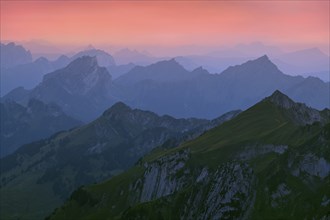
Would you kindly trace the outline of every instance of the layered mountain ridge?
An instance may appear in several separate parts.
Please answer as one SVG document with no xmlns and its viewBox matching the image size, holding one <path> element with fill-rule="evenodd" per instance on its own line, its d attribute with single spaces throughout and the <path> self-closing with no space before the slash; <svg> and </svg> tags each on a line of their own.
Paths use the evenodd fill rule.
<svg viewBox="0 0 330 220">
<path fill-rule="evenodd" d="M 6 211 L 1 215 L 5 218 L 12 218 L 16 216 L 26 219 L 32 218 L 37 219 L 43 218 L 47 215 L 57 206 L 67 199 L 73 190 L 80 186 L 104 180 L 120 173 L 129 168 L 144 155 L 157 147 L 161 149 L 167 149 L 175 147 L 181 143 L 196 137 L 205 131 L 238 115 L 239 111 L 231 112 L 212 121 L 197 119 L 178 119 L 168 116 L 159 116 L 152 112 L 132 109 L 123 103 L 116 103 L 102 114 L 99 118 L 86 125 L 67 131 L 58 133 L 49 138 L 25 145 L 14 153 L 0 160 L 1 164 L 1 183 L 0 192 L 5 203 L 1 203 L 1 209 Z M 41 195 L 27 204 L 24 196 Z M 29 208 L 25 209 L 28 204 Z"/>
<path fill-rule="evenodd" d="M 108 107 L 112 105 L 114 101 L 110 91 L 112 84 L 111 76 L 105 67 L 101 67 L 98 65 L 96 57 L 83 56 L 78 58 L 72 62 L 66 67 L 47 74 L 43 78 L 42 82 L 32 90 L 24 92 L 20 92 L 17 97 L 13 93 L 9 93 L 4 99 L 11 99 L 24 104 L 29 99 L 33 98 L 38 99 L 46 103 L 55 103 L 61 107 L 67 114 L 85 122 L 94 119 Z"/>
<path fill-rule="evenodd" d="M 81 122 L 68 116 L 55 104 L 47 104 L 35 99 L 30 99 L 26 107 L 25 107 L 14 102 L 8 102 L 0 103 L 1 107 L 1 125 L 0 154 L 1 158 L 12 153 L 22 145 L 44 138 L 46 138 L 55 133 L 62 130 L 66 130 L 82 124 Z"/>
<path fill-rule="evenodd" d="M 295 103 L 281 92 L 277 91 L 270 96 L 243 112 L 233 119 L 210 130 L 194 140 L 184 143 L 180 147 L 161 151 L 153 152 L 142 159 L 136 166 L 124 173 L 105 182 L 78 189 L 71 195 L 70 200 L 52 214 L 48 219 L 57 219 L 77 217 L 84 219 L 97 218 L 137 219 L 220 219 L 224 218 L 269 219 L 285 218 L 289 216 L 294 219 L 305 218 L 327 218 L 328 212 L 330 195 L 328 189 L 330 173 L 329 134 L 330 115 L 322 116 L 324 123 L 315 120 L 303 125 L 296 123 L 296 118 L 292 118 L 288 113 L 306 107 Z"/>
<path fill-rule="evenodd" d="M 145 67 L 136 66 L 127 73 L 112 81 L 110 74 L 102 67 L 96 67 L 95 57 L 84 57 L 74 61 L 65 68 L 46 75 L 43 82 L 31 91 L 28 96 L 39 99 L 45 102 L 53 101 L 62 107 L 66 113 L 83 121 L 90 121 L 100 114 L 107 108 L 117 101 L 122 101 L 133 107 L 152 111 L 161 115 L 167 114 L 175 117 L 184 118 L 194 117 L 210 119 L 234 109 L 245 109 L 269 95 L 278 88 L 296 101 L 302 102 L 317 109 L 330 108 L 329 95 L 330 84 L 313 77 L 305 78 L 299 76 L 295 77 L 283 74 L 265 55 L 257 59 L 249 61 L 240 65 L 230 67 L 220 74 L 209 74 L 204 68 L 198 68 L 190 72 L 185 69 L 173 59 L 156 63 Z M 9 98 L 21 103 L 23 91 L 16 95 L 15 90 L 4 97 L 4 99 Z M 95 73 L 94 66 L 97 70 Z"/>
</svg>

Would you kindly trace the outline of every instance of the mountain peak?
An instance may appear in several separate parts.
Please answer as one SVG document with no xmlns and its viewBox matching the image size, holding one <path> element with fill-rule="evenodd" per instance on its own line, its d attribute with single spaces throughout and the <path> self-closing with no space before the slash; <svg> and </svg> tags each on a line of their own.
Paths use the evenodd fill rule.
<svg viewBox="0 0 330 220">
<path fill-rule="evenodd" d="M 74 60 L 78 58 L 79 57 L 87 56 L 94 57 L 98 61 L 98 65 L 101 66 L 106 66 L 115 65 L 115 62 L 112 56 L 105 51 L 98 49 L 86 49 L 88 50 L 81 51 L 73 56 L 72 58 L 71 56 L 71 60 Z"/>
<path fill-rule="evenodd" d="M 132 109 L 124 103 L 122 102 L 117 102 L 103 113 L 104 116 L 111 116 L 111 115 L 120 113 L 127 112 L 131 111 Z"/>
<path fill-rule="evenodd" d="M 283 75 L 283 74 L 277 67 L 269 58 L 267 55 L 264 55 L 254 60 L 250 60 L 240 65 L 232 66 L 229 67 L 220 74 L 225 75 L 234 75 L 239 76 L 237 75 L 244 76 L 255 76 L 255 77 L 260 79 L 260 77 L 268 77 L 268 79 L 272 78 L 276 79 L 279 75 Z"/>
<path fill-rule="evenodd" d="M 321 115 L 319 111 L 310 107 L 309 107 L 302 103 L 297 103 L 295 102 L 286 95 L 281 92 L 277 89 L 273 94 L 265 99 L 282 108 L 286 109 L 289 116 L 295 123 L 304 125 L 307 124 L 311 124 L 315 122 L 319 122 L 323 123 L 328 121 L 328 118 Z"/>
<path fill-rule="evenodd" d="M 266 54 L 256 59 L 255 61 L 270 61 L 270 60 L 269 58 Z"/>
<path fill-rule="evenodd" d="M 178 66 L 183 67 L 174 59 L 176 58 L 172 58 L 168 60 L 163 60 L 155 63 L 155 64 L 150 64 L 152 65 L 156 65 L 158 64 L 159 66 L 159 64 L 171 66 Z"/>
<path fill-rule="evenodd" d="M 275 90 L 272 95 L 266 98 L 266 100 L 268 100 L 277 105 L 287 109 L 292 107 L 295 103 L 294 101 L 289 98 L 289 97 L 278 90 Z"/>
<path fill-rule="evenodd" d="M 97 61 L 96 56 L 81 56 L 83 57 L 79 57 L 71 62 L 68 66 L 69 68 L 72 67 L 77 68 L 75 67 L 84 68 L 88 67 L 88 68 L 92 67 L 96 67 L 98 66 L 98 62 Z"/>
</svg>

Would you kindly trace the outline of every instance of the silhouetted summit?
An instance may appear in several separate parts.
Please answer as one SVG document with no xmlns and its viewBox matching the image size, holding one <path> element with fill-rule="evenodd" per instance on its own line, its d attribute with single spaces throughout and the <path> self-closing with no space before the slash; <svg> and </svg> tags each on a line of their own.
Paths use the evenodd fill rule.
<svg viewBox="0 0 330 220">
<path fill-rule="evenodd" d="M 7 68 L 15 66 L 32 62 L 32 54 L 22 46 L 20 45 L 16 45 L 15 43 L 11 42 L 12 43 L 4 44 L 0 43 L 0 51 L 1 55 L 0 56 L 1 58 L 0 67 L 5 68 Z"/>
<path fill-rule="evenodd" d="M 107 115 L 119 113 L 128 112 L 133 110 L 128 106 L 122 102 L 118 102 L 113 105 L 113 106 L 106 110 L 106 111 L 102 114 L 106 116 Z"/>
<path fill-rule="evenodd" d="M 289 108 L 293 106 L 295 103 L 294 101 L 289 98 L 289 97 L 278 90 L 276 90 L 272 95 L 266 98 L 267 99 L 271 101 L 273 103 L 277 105 L 285 108 Z"/>
</svg>

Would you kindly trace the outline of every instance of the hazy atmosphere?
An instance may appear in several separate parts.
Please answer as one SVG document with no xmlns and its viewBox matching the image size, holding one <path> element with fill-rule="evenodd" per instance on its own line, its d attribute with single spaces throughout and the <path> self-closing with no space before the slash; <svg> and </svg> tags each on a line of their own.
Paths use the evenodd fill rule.
<svg viewBox="0 0 330 220">
<path fill-rule="evenodd" d="M 155 55 L 181 55 L 189 53 L 203 53 L 213 51 L 219 48 L 230 47 L 240 44 L 247 44 L 260 41 L 267 45 L 278 46 L 287 52 L 312 47 L 318 47 L 325 53 L 329 55 L 329 1 L 272 1 L 268 2 L 258 1 L 215 1 L 192 1 L 188 3 L 184 1 L 136 1 L 1 1 L 1 40 L 21 42 L 34 52 L 70 52 L 89 45 L 105 48 L 110 51 L 118 48 L 127 47 L 149 51 Z"/>
<path fill-rule="evenodd" d="M 330 110 L 329 1 L 282 0 L 274 1 L 180 1 L 116 1 L 62 0 L 40 1 L 0 0 L 0 220 L 80 220 L 103 219 L 160 220 L 261 219 L 272 220 L 283 219 L 330 220 Z"/>
</svg>

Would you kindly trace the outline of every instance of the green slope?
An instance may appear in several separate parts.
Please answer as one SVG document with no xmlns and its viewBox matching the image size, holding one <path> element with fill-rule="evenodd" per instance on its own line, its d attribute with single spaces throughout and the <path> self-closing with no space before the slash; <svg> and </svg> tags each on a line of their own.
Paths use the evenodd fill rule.
<svg viewBox="0 0 330 220">
<path fill-rule="evenodd" d="M 132 169 L 106 182 L 85 187 L 74 193 L 71 198 L 59 209 L 54 212 L 50 219 L 160 219 L 234 219 L 299 219 L 326 218 L 330 213 L 330 179 L 329 175 L 330 165 L 330 134 L 329 115 L 327 110 L 321 114 L 300 104 L 295 104 L 284 95 L 278 92 L 245 111 L 235 118 L 174 149 L 160 150 L 154 151 L 145 157 Z M 325 115 L 317 122 L 310 124 L 303 123 L 318 114 Z M 279 97 L 284 100 L 283 105 L 275 100 Z M 80 200 L 85 195 L 85 202 Z"/>
<path fill-rule="evenodd" d="M 122 103 L 117 103 L 96 120 L 88 124 L 72 130 L 56 134 L 49 138 L 23 146 L 13 154 L 0 160 L 1 166 L 0 183 L 1 205 L 0 219 L 42 219 L 48 215 L 68 198 L 74 190 L 81 186 L 103 181 L 116 175 L 131 167 L 146 153 L 159 146 L 165 146 L 169 143 L 177 144 L 186 139 L 190 139 L 211 127 L 237 115 L 238 111 L 229 113 L 223 117 L 218 118 L 216 122 L 202 119 L 176 119 L 169 116 L 159 116 L 151 112 L 130 108 Z"/>
</svg>

